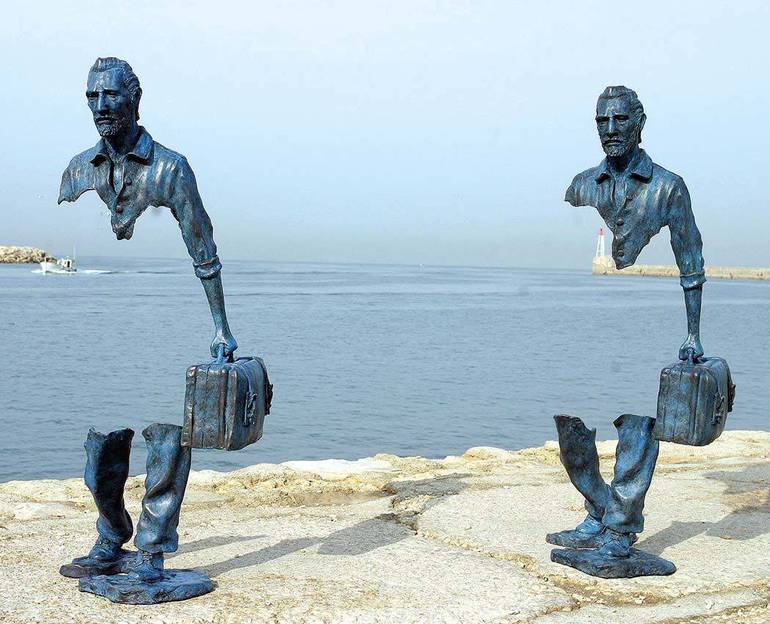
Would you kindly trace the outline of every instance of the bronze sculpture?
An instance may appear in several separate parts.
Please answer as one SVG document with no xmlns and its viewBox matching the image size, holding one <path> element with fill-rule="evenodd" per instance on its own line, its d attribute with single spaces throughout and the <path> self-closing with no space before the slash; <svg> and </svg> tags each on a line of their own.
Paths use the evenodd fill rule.
<svg viewBox="0 0 770 624">
<path fill-rule="evenodd" d="M 192 405 L 186 442 L 177 425 L 153 424 L 142 432 L 148 445 L 146 492 L 135 538 L 136 553 L 122 549 L 134 531 L 122 499 L 133 432 L 127 428 L 105 435 L 91 431 L 86 442 L 87 461 L 85 478 L 99 512 L 96 543 L 89 553 L 62 567 L 62 575 L 81 578 L 80 588 L 118 601 L 149 603 L 187 598 L 213 590 L 212 582 L 199 572 L 164 570 L 164 553 L 177 550 L 179 513 L 190 468 L 190 448 L 197 433 L 202 445 L 238 448 L 259 438 L 264 415 L 269 412 L 271 389 L 262 362 L 252 364 L 248 372 L 246 420 L 239 422 L 244 404 L 239 395 L 227 413 L 234 423 L 253 428 L 235 443 L 221 431 L 207 438 L 208 429 L 195 432 Z M 98 59 L 89 73 L 87 97 L 101 141 L 73 158 L 62 177 L 59 201 L 75 201 L 86 191 L 95 190 L 110 210 L 112 228 L 118 239 L 131 239 L 137 220 L 149 206 L 168 206 L 176 220 L 208 300 L 216 332 L 210 348 L 221 368 L 237 347 L 226 318 L 219 263 L 210 220 L 200 199 L 193 172 L 184 157 L 154 141 L 138 123 L 141 86 L 129 63 L 110 57 Z M 701 289 L 705 279 L 701 237 L 694 220 L 687 189 L 681 178 L 654 163 L 639 145 L 646 118 L 636 93 L 624 87 L 608 87 L 597 102 L 596 124 L 606 157 L 598 167 L 580 173 L 573 181 L 564 198 L 575 206 L 594 205 L 615 235 L 612 252 L 618 269 L 633 264 L 643 248 L 660 229 L 668 225 L 686 301 L 688 335 L 679 350 L 679 358 L 694 365 L 704 355 L 700 339 Z M 654 419 L 625 413 L 615 421 L 619 436 L 614 480 L 608 485 L 601 478 L 593 433 L 576 417 L 556 416 L 562 460 L 572 482 L 585 497 L 588 516 L 577 528 L 547 536 L 548 542 L 568 548 L 552 552 L 552 559 L 599 576 L 629 576 L 673 573 L 674 564 L 632 548 L 644 525 L 643 508 L 658 454 Z M 203 417 L 216 413 L 216 406 L 208 405 Z M 191 368 L 193 378 L 203 366 Z M 264 378 L 250 379 L 263 370 Z"/>
<path fill-rule="evenodd" d="M 687 188 L 682 178 L 654 163 L 640 146 L 646 115 L 636 92 L 623 86 L 608 86 L 597 100 L 595 123 L 606 158 L 598 166 L 578 174 L 566 191 L 565 200 L 574 206 L 594 206 L 613 233 L 612 254 L 618 269 L 633 265 L 642 249 L 664 227 L 668 226 L 685 299 L 688 335 L 679 349 L 680 362 L 664 370 L 658 403 L 658 416 L 678 419 L 664 431 L 679 431 L 681 422 L 702 426 L 713 414 L 704 414 L 706 404 L 724 416 L 733 402 L 717 395 L 732 387 L 726 362 L 718 358 L 704 359 L 700 338 L 702 290 L 705 275 L 701 236 L 695 221 Z M 574 486 L 584 495 L 587 517 L 575 529 L 547 535 L 546 542 L 567 548 L 552 550 L 552 560 L 600 577 L 622 577 L 672 574 L 676 567 L 670 562 L 632 547 L 644 527 L 643 506 L 652 478 L 661 440 L 679 441 L 665 434 L 655 418 L 625 414 L 615 420 L 618 436 L 614 479 L 607 485 L 601 477 L 594 430 L 589 430 L 579 418 L 565 415 L 555 416 L 560 448 L 560 458 Z M 712 441 L 718 434 L 710 433 L 692 439 Z M 700 384 L 698 379 L 707 376 L 710 384 Z M 700 394 L 705 401 L 690 400 Z"/>
<path fill-rule="evenodd" d="M 97 59 L 88 74 L 86 98 L 101 139 L 95 146 L 75 156 L 63 173 L 58 203 L 77 200 L 84 192 L 94 189 L 110 210 L 112 229 L 118 239 L 131 239 L 137 218 L 150 206 L 167 206 L 178 223 L 197 275 L 207 296 L 216 331 L 210 347 L 213 356 L 230 357 L 237 346 L 228 326 L 218 258 L 211 222 L 200 199 L 194 175 L 185 157 L 156 142 L 138 122 L 142 91 L 138 78 L 128 62 L 109 56 Z M 123 429 L 105 435 L 91 430 L 86 441 L 87 463 L 84 477 L 98 509 L 97 540 L 89 553 L 61 567 L 61 574 L 80 579 L 80 590 L 103 595 L 116 602 L 151 603 L 192 597 L 213 590 L 213 585 L 206 575 L 195 571 L 164 570 L 164 554 L 177 551 L 179 514 L 190 469 L 192 449 L 182 445 L 180 425 L 155 423 L 142 431 L 148 447 L 146 489 L 135 537 L 136 553 L 122 549 L 133 533 L 133 525 L 123 503 L 123 491 L 128 474 L 132 429 Z"/>
<path fill-rule="evenodd" d="M 613 234 L 612 255 L 618 269 L 633 265 L 637 257 L 653 236 L 666 226 L 670 229 L 671 245 L 680 273 L 680 282 L 684 292 L 689 334 L 679 349 L 679 359 L 698 358 L 704 354 L 700 339 L 700 323 L 702 292 L 705 275 L 701 236 L 694 219 L 688 190 L 682 178 L 654 163 L 640 146 L 642 133 L 646 120 L 644 109 L 635 92 L 623 86 L 606 87 L 599 97 L 596 110 L 596 126 L 606 157 L 600 164 L 577 175 L 565 193 L 565 200 L 574 206 L 594 206 Z"/>
<path fill-rule="evenodd" d="M 221 344 L 227 356 L 236 350 L 237 344 L 229 329 L 220 274 L 221 267 L 213 237 L 213 229 L 198 192 L 195 176 L 185 157 L 154 141 L 147 131 L 138 124 L 142 90 L 138 79 L 128 62 L 112 57 L 98 58 L 89 71 L 86 98 L 101 139 L 95 146 L 75 156 L 63 173 L 58 202 L 75 202 L 85 191 L 94 190 L 111 211 L 111 226 L 118 240 L 132 238 L 136 221 L 149 206 L 168 207 L 178 223 L 196 274 L 200 279 L 206 293 L 216 330 L 210 352 L 215 358 Z"/>
</svg>

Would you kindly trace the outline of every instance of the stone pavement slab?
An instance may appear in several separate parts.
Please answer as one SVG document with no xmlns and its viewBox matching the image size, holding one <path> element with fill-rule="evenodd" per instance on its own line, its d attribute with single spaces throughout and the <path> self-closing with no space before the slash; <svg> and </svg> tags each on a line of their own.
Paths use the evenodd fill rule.
<svg viewBox="0 0 770 624">
<path fill-rule="evenodd" d="M 209 574 L 217 585 L 214 592 L 188 601 L 149 606 L 118 605 L 77 590 L 77 581 L 58 576 L 59 565 L 88 551 L 94 539 L 95 508 L 81 480 L 12 482 L 0 484 L 0 620 L 4 623 L 245 623 L 258 622 L 391 623 L 478 623 L 595 624 L 622 622 L 647 623 L 756 624 L 770 620 L 770 433 L 728 432 L 712 446 L 697 449 L 663 444 L 656 476 L 647 498 L 647 526 L 637 546 L 673 561 L 679 570 L 671 577 L 604 580 L 550 562 L 545 533 L 575 526 L 583 517 L 581 501 L 561 469 L 555 444 L 516 452 L 487 448 L 471 449 L 462 456 L 436 460 L 382 455 L 355 462 L 334 461 L 255 466 L 228 473 L 193 471 L 180 523 L 180 551 L 166 560 L 169 568 L 196 568 Z M 140 506 L 143 476 L 129 479 L 126 504 L 135 518 Z M 613 443 L 599 443 L 604 470 L 612 471 Z"/>
</svg>

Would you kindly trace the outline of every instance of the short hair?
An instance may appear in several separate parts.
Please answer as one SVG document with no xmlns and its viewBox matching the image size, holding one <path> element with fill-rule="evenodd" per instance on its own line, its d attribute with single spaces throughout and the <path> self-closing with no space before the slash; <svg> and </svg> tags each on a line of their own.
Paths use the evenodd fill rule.
<svg viewBox="0 0 770 624">
<path fill-rule="evenodd" d="M 620 98 L 624 97 L 628 99 L 631 107 L 632 114 L 638 123 L 644 115 L 644 108 L 635 91 L 622 85 L 610 86 L 606 87 L 597 100 L 597 109 L 599 101 L 606 99 Z M 639 135 L 639 141 L 641 144 L 641 129 Z"/>
<path fill-rule="evenodd" d="M 96 59 L 88 73 L 102 72 L 114 69 L 120 69 L 123 73 L 124 83 L 135 105 L 136 119 L 139 120 L 139 103 L 141 98 L 142 92 L 139 80 L 128 62 L 114 57 L 101 57 Z"/>
</svg>

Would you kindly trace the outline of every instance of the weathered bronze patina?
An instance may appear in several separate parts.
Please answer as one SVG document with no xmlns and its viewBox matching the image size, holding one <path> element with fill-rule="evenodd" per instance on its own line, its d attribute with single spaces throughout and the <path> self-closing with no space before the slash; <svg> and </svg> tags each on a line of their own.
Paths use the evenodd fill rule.
<svg viewBox="0 0 770 624">
<path fill-rule="evenodd" d="M 141 86 L 129 63 L 113 57 L 97 59 L 88 74 L 86 98 L 101 139 L 95 146 L 75 156 L 62 175 L 59 202 L 77 200 L 84 192 L 94 189 L 110 210 L 112 229 L 118 239 L 130 240 L 137 220 L 149 206 L 168 207 L 176 220 L 208 300 L 216 331 L 210 347 L 213 355 L 230 356 L 237 347 L 227 321 L 220 273 L 221 269 L 211 223 L 198 192 L 195 177 L 185 157 L 156 142 L 144 128 L 138 125 Z M 191 465 L 191 449 L 181 445 L 181 426 L 156 423 L 142 431 L 147 445 L 147 474 L 141 512 L 136 527 L 135 552 L 122 548 L 133 534 L 133 523 L 124 506 L 123 493 L 129 470 L 129 456 L 133 431 L 127 428 L 104 435 L 92 430 L 86 441 L 87 461 L 84 478 L 98 508 L 97 539 L 89 553 L 61 567 L 63 576 L 80 578 L 80 589 L 120 602 L 142 604 L 185 599 L 212 591 L 214 585 L 205 574 L 190 570 L 164 570 L 164 554 L 177 551 L 179 516 Z"/>
</svg>

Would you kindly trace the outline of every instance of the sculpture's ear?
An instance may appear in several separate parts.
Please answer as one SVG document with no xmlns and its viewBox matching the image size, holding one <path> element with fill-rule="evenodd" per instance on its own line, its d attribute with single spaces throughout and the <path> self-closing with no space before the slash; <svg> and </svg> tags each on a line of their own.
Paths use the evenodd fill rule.
<svg viewBox="0 0 770 624">
<path fill-rule="evenodd" d="M 640 144 L 642 141 L 642 131 L 644 127 L 646 120 L 646 114 L 642 113 L 639 123 L 638 136 L 638 143 Z"/>
<path fill-rule="evenodd" d="M 140 117 L 139 112 L 139 107 L 142 94 L 142 90 L 143 89 L 139 88 L 133 99 L 134 100 L 135 108 L 136 115 L 135 116 L 136 120 L 138 121 Z"/>
</svg>

